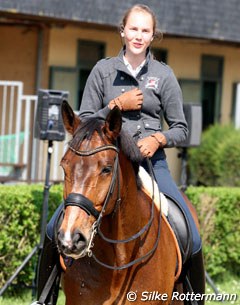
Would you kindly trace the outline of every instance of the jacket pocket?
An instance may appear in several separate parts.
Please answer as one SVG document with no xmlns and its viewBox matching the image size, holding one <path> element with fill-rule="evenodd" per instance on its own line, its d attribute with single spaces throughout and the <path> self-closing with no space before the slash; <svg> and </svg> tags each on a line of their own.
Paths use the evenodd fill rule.
<svg viewBox="0 0 240 305">
<path fill-rule="evenodd" d="M 161 131 L 161 125 L 160 121 L 156 119 L 157 120 L 151 119 L 145 119 L 143 122 L 145 130 L 148 131 Z"/>
</svg>

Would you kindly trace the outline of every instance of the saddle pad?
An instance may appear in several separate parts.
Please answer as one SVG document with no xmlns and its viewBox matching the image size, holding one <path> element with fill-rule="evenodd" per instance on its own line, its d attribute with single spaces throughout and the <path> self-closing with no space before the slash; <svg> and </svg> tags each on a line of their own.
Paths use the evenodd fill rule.
<svg viewBox="0 0 240 305">
<path fill-rule="evenodd" d="M 146 170 L 141 166 L 139 168 L 139 177 L 142 183 L 142 189 L 151 199 L 153 195 L 153 188 L 154 190 L 154 203 L 158 210 L 160 210 L 160 203 L 162 212 L 165 216 L 168 216 L 168 203 L 167 199 L 163 193 L 159 192 L 158 186 L 155 180 L 154 181 L 154 188 L 153 185 L 152 179 Z"/>
</svg>

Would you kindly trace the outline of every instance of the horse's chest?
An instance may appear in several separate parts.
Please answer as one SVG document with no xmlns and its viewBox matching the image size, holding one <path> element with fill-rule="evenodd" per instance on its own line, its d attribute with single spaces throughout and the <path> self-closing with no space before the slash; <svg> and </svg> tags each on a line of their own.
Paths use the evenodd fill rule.
<svg viewBox="0 0 240 305">
<path fill-rule="evenodd" d="M 88 258 L 77 261 L 75 261 L 71 267 L 67 269 L 65 274 L 63 277 L 65 294 L 67 295 L 67 300 L 66 305 L 113 305 L 111 304 L 125 305 L 129 303 L 126 298 L 130 291 L 159 291 L 159 283 L 153 273 L 148 275 L 148 280 L 145 282 L 143 273 L 147 271 L 133 268 L 131 271 L 113 271 L 101 267 L 92 260 Z M 163 293 L 166 291 L 164 287 Z M 135 304 L 139 304 L 136 301 Z"/>
<path fill-rule="evenodd" d="M 105 301 L 111 299 L 114 293 L 113 289 L 114 283 L 118 286 L 120 279 L 118 280 L 116 276 L 113 282 L 113 272 L 102 268 L 89 258 L 74 262 L 72 266 L 68 268 L 63 276 L 63 283 L 65 294 L 70 301 L 65 304 L 78 305 L 84 304 L 92 305 L 105 304 Z"/>
</svg>

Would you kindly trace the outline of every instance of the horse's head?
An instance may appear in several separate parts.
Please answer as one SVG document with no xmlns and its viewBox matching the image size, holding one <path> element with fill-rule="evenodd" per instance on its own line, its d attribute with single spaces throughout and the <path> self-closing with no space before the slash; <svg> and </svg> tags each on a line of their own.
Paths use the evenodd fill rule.
<svg viewBox="0 0 240 305">
<path fill-rule="evenodd" d="M 64 124 L 67 131 L 72 135 L 72 139 L 64 156 L 61 161 L 61 165 L 64 171 L 64 194 L 65 208 L 64 217 L 58 233 L 58 247 L 61 253 L 76 259 L 85 256 L 89 249 L 93 236 L 94 224 L 103 215 L 109 214 L 113 211 L 117 196 L 119 185 L 117 187 L 115 183 L 118 179 L 118 149 L 116 145 L 116 140 L 121 130 L 122 121 L 120 109 L 116 108 L 111 110 L 105 121 L 97 119 L 89 119 L 84 122 L 80 121 L 79 117 L 75 115 L 68 103 L 64 102 L 62 106 L 62 115 Z"/>
</svg>

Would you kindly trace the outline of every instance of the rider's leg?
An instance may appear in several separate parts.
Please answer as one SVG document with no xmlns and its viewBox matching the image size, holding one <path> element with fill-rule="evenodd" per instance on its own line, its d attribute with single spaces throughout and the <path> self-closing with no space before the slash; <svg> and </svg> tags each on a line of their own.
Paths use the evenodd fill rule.
<svg viewBox="0 0 240 305">
<path fill-rule="evenodd" d="M 191 284 L 194 294 L 198 294 L 203 295 L 205 292 L 205 275 L 204 264 L 202 250 L 201 248 L 199 251 L 193 254 L 192 255 L 189 260 L 188 265 L 188 270 L 187 275 Z M 203 300 L 198 301 L 198 305 L 204 305 L 204 297 Z"/>
<path fill-rule="evenodd" d="M 57 219 L 58 219 L 63 207 L 64 206 L 60 205 L 57 210 L 56 210 L 47 227 L 46 233 L 43 246 L 39 260 L 38 268 L 37 273 L 37 299 L 38 301 L 42 292 L 54 266 L 57 264 L 59 265 L 59 256 L 56 245 L 54 242 L 54 232 Z M 56 304 L 58 295 L 58 278 L 54 284 L 52 289 L 51 289 L 45 302 L 46 305 L 52 305 Z"/>
<path fill-rule="evenodd" d="M 175 200 L 181 207 L 190 225 L 192 238 L 192 253 L 198 252 L 201 247 L 201 239 L 195 223 L 193 218 L 187 205 L 176 184 L 171 176 L 165 157 L 157 152 L 151 159 L 156 180 L 160 191 L 167 195 L 171 198 Z M 145 162 L 141 165 L 149 172 L 148 167 Z"/>
<path fill-rule="evenodd" d="M 164 154 L 160 152 L 160 153 L 157 152 L 152 159 L 152 163 L 155 176 L 160 191 L 168 195 L 179 203 L 189 223 L 191 229 L 192 241 L 192 255 L 189 261 L 189 272 L 191 273 L 190 280 L 193 289 L 196 289 L 196 293 L 200 288 L 201 292 L 198 293 L 205 293 L 205 281 L 203 265 L 202 257 L 201 244 L 201 239 L 195 223 L 193 218 L 187 205 L 177 186 L 173 180 L 170 173 Z M 192 282 L 194 278 L 199 280 L 199 286 Z M 202 272 L 199 273 L 198 269 L 193 265 L 195 264 L 201 267 Z M 143 167 L 149 172 L 146 162 L 143 162 Z M 201 279 L 199 278 L 201 274 Z"/>
</svg>

